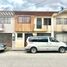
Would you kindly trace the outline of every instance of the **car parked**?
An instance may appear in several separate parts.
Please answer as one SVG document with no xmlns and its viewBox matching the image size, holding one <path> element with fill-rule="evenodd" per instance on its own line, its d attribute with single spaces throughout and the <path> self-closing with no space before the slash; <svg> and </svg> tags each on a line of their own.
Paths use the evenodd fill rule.
<svg viewBox="0 0 67 67">
<path fill-rule="evenodd" d="M 4 43 L 0 43 L 0 51 L 4 51 L 6 49 L 6 45 Z"/>
<path fill-rule="evenodd" d="M 59 51 L 61 53 L 65 53 L 66 51 L 67 45 L 63 42 L 61 42 L 57 40 L 54 38 L 47 36 L 30 36 L 32 37 L 28 37 L 26 43 L 27 41 L 27 46 L 25 48 L 26 51 L 30 51 L 32 53 L 36 53 L 38 51 Z"/>
</svg>

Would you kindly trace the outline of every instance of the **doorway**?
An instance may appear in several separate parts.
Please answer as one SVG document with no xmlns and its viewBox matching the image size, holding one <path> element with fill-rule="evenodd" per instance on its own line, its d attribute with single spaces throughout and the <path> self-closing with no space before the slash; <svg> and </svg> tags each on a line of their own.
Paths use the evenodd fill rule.
<svg viewBox="0 0 67 67">
<path fill-rule="evenodd" d="M 24 46 L 25 48 L 26 44 L 27 46 L 26 41 L 29 36 L 33 36 L 33 33 L 25 33 L 25 37 Z"/>
</svg>

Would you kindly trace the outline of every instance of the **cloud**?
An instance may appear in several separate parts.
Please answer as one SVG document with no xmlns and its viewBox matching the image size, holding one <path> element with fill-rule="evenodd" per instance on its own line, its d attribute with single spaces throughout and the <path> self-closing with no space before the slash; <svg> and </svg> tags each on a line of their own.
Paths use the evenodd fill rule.
<svg viewBox="0 0 67 67">
<path fill-rule="evenodd" d="M 61 0 L 62 3 L 67 4 L 67 0 Z"/>
<path fill-rule="evenodd" d="M 3 0 L 0 0 L 0 9 L 5 10 L 5 9 L 8 10 L 17 10 L 30 11 L 52 11 L 50 10 L 55 11 L 59 10 L 58 11 L 60 10 L 60 7 L 64 7 L 67 8 L 67 0 L 62 1 L 64 0 L 34 0 L 36 1 L 32 0 L 5 0 L 7 1 Z"/>
<path fill-rule="evenodd" d="M 8 4 L 4 5 L 2 5 L 0 6 L 0 10 L 13 10 L 13 6 Z"/>
<path fill-rule="evenodd" d="M 10 3 L 21 4 L 22 4 L 26 1 L 22 0 L 6 0 Z"/>
</svg>

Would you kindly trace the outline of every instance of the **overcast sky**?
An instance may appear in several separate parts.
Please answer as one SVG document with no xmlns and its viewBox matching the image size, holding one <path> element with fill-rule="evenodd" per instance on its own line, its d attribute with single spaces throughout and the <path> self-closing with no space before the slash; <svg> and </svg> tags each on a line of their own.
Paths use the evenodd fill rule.
<svg viewBox="0 0 67 67">
<path fill-rule="evenodd" d="M 29 11 L 57 11 L 61 10 L 61 7 L 67 8 L 67 0 L 0 0 L 0 10 L 7 10 L 5 9 L 10 10 L 16 10 Z"/>
</svg>

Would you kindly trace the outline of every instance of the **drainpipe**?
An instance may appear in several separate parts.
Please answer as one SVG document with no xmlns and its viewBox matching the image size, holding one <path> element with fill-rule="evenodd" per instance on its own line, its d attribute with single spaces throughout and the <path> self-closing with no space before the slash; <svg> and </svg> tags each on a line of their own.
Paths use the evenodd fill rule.
<svg viewBox="0 0 67 67">
<path fill-rule="evenodd" d="M 55 19 L 57 15 L 57 13 L 54 13 L 51 18 L 51 37 L 54 37 L 55 36 L 54 31 L 54 27 L 56 23 L 56 19 Z"/>
<path fill-rule="evenodd" d="M 54 24 L 53 17 L 52 15 L 51 22 L 51 37 L 54 37 L 54 25 L 53 22 Z"/>
</svg>

